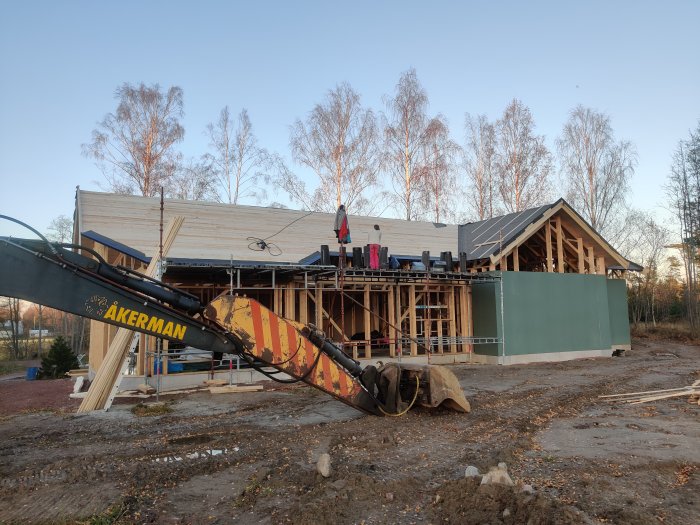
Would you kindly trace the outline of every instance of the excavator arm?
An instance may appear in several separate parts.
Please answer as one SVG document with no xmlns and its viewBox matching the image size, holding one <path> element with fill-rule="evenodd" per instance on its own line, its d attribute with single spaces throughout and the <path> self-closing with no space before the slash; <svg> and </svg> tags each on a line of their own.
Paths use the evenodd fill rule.
<svg viewBox="0 0 700 525">
<path fill-rule="evenodd" d="M 469 405 L 454 375 L 443 367 L 388 364 L 378 369 L 371 365 L 364 367 L 343 352 L 312 325 L 305 325 L 282 318 L 252 298 L 223 294 L 205 306 L 195 297 L 128 269 L 110 265 L 94 252 L 92 258 L 67 250 L 68 246 L 35 240 L 0 237 L 0 295 L 23 299 L 96 320 L 213 352 L 238 354 L 256 368 L 272 367 L 296 380 L 305 382 L 366 413 L 377 415 L 398 415 L 417 405 L 435 407 L 441 405 L 463 412 L 469 412 Z"/>
</svg>

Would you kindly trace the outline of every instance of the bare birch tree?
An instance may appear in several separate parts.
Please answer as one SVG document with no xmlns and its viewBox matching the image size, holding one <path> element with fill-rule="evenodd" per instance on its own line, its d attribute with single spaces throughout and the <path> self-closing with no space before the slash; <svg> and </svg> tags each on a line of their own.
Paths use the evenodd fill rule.
<svg viewBox="0 0 700 525">
<path fill-rule="evenodd" d="M 216 202 L 219 201 L 219 195 L 217 189 L 217 180 L 211 163 L 191 159 L 179 165 L 171 180 L 166 193 L 166 197 L 185 200 L 210 201 Z"/>
<path fill-rule="evenodd" d="M 136 191 L 145 196 L 155 196 L 161 186 L 166 188 L 177 167 L 181 156 L 172 147 L 184 138 L 184 127 L 179 123 L 183 115 L 183 93 L 181 88 L 175 86 L 162 93 L 159 84 L 148 86 L 142 83 L 136 86 L 125 83 L 116 90 L 115 96 L 119 101 L 116 112 L 108 114 L 92 134 L 92 143 L 82 145 L 83 154 L 95 160 L 109 183 L 109 189 L 118 193 L 132 194 Z"/>
<path fill-rule="evenodd" d="M 685 269 L 685 295 L 687 314 L 692 332 L 697 335 L 700 331 L 700 285 L 698 281 L 698 271 L 700 267 L 700 122 L 696 131 L 691 133 L 689 140 L 681 140 L 674 154 L 667 189 L 671 207 L 677 218 L 681 241 L 679 245 Z"/>
<path fill-rule="evenodd" d="M 424 148 L 431 130 L 428 114 L 428 96 L 418 80 L 415 69 L 410 69 L 401 75 L 393 98 L 384 97 L 388 115 L 383 118 L 386 164 L 392 186 L 395 207 L 406 220 L 413 220 L 419 217 L 420 209 L 417 202 L 420 197 L 420 178 L 422 171 Z"/>
<path fill-rule="evenodd" d="M 624 141 L 616 142 L 609 118 L 607 115 L 579 105 L 571 111 L 569 118 L 557 143 L 562 173 L 567 199 L 595 229 L 605 235 L 611 227 L 611 220 L 615 214 L 623 209 L 636 162 L 636 151 L 631 143 Z"/>
<path fill-rule="evenodd" d="M 449 217 L 454 216 L 454 198 L 457 190 L 456 175 L 456 165 L 460 150 L 459 146 L 450 138 L 448 125 L 443 116 L 439 115 L 430 121 L 427 135 L 428 139 L 423 146 L 423 161 L 419 177 L 421 182 L 420 187 L 421 200 L 425 211 L 424 216 L 437 223 L 444 221 Z"/>
<path fill-rule="evenodd" d="M 236 123 L 230 115 L 228 105 L 221 110 L 218 121 L 207 126 L 207 135 L 214 153 L 204 156 L 211 163 L 222 193 L 219 198 L 223 202 L 238 204 L 241 199 L 252 197 L 259 200 L 265 196 L 259 184 L 263 177 L 262 171 L 269 159 L 266 149 L 259 148 L 247 110 L 243 109 L 238 116 Z"/>
<path fill-rule="evenodd" d="M 544 143 L 544 137 L 535 135 L 534 130 L 535 125 L 530 111 L 520 100 L 514 99 L 506 108 L 502 117 L 496 124 L 497 142 L 495 158 L 495 171 L 500 200 L 507 213 L 518 212 L 545 203 L 551 197 L 550 182 L 550 173 L 552 169 L 551 155 Z"/>
<path fill-rule="evenodd" d="M 469 214 L 480 221 L 494 217 L 494 161 L 496 138 L 494 125 L 488 121 L 486 115 L 479 115 L 475 117 L 467 114 L 465 119 L 466 145 L 464 152 L 464 169 L 467 181 L 467 188 L 468 194 L 465 200 Z"/>
<path fill-rule="evenodd" d="M 73 220 L 65 215 L 60 215 L 52 220 L 48 227 L 49 233 L 46 235 L 49 240 L 62 243 L 70 243 L 73 237 Z"/>
<path fill-rule="evenodd" d="M 373 207 L 365 192 L 376 185 L 381 160 L 376 119 L 372 110 L 362 108 L 359 96 L 348 83 L 343 83 L 328 92 L 325 102 L 314 107 L 305 122 L 297 120 L 291 129 L 290 147 L 295 161 L 313 170 L 320 182 L 312 195 L 308 193 L 300 179 L 286 168 L 277 170 L 281 179 L 277 181 L 282 187 L 292 190 L 289 195 L 311 209 L 322 211 L 335 211 L 341 203 L 356 213 L 366 213 Z"/>
</svg>

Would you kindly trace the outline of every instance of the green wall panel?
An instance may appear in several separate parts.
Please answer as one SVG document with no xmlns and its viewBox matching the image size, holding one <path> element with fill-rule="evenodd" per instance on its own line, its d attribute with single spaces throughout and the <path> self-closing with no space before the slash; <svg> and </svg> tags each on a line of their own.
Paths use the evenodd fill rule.
<svg viewBox="0 0 700 525">
<path fill-rule="evenodd" d="M 500 282 L 486 282 L 475 284 L 472 288 L 472 302 L 474 333 L 474 337 L 496 337 L 500 338 L 502 334 L 502 329 L 500 321 Z M 494 344 L 480 344 L 474 346 L 474 351 L 480 354 L 496 356 L 498 355 L 500 345 Z"/>
<path fill-rule="evenodd" d="M 474 283 L 472 295 L 474 335 L 484 337 L 504 337 L 505 355 L 516 355 L 571 351 L 607 350 L 614 344 L 629 344 L 625 281 L 607 279 L 603 276 L 589 275 L 529 272 L 503 272 L 503 292 L 504 302 L 502 323 L 500 303 L 501 283 Z M 489 355 L 499 355 L 500 345 L 475 345 L 475 353 Z"/>
<path fill-rule="evenodd" d="M 627 290 L 626 281 L 621 279 L 607 279 L 608 293 L 608 300 L 610 317 L 611 333 L 611 340 L 613 345 L 631 345 L 627 297 Z"/>
</svg>

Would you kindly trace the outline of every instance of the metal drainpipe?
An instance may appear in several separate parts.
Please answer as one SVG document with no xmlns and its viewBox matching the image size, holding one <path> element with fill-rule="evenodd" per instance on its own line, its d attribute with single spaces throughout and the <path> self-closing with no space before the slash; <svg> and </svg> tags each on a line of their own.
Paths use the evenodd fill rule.
<svg viewBox="0 0 700 525">
<path fill-rule="evenodd" d="M 501 337 L 501 341 L 502 355 L 500 360 L 500 364 L 503 365 L 505 364 L 505 359 L 506 355 L 505 350 L 505 333 L 504 310 L 504 303 L 503 296 L 504 298 L 503 289 L 503 271 L 501 271 L 500 288 L 500 298 L 501 320 L 502 330 Z"/>
</svg>

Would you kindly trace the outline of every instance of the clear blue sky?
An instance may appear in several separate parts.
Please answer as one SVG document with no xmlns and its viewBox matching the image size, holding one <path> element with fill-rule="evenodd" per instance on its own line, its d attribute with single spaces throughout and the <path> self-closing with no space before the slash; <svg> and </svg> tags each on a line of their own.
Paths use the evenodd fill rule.
<svg viewBox="0 0 700 525">
<path fill-rule="evenodd" d="M 289 125 L 301 118 L 336 84 L 346 80 L 362 95 L 364 104 L 379 111 L 383 94 L 392 93 L 401 73 L 413 66 L 429 95 L 431 113 L 443 113 L 450 122 L 453 139 L 464 142 L 464 112 L 498 118 L 511 98 L 519 98 L 532 110 L 538 132 L 545 135 L 551 149 L 571 109 L 579 103 L 610 114 L 617 137 L 634 142 L 640 154 L 632 201 L 636 207 L 659 212 L 664 199 L 662 190 L 675 144 L 700 120 L 700 1 L 487 2 L 363 1 L 344 2 L 68 1 L 1 0 L 0 10 L 0 213 L 24 219 L 42 232 L 58 214 L 72 215 L 75 187 L 97 190 L 102 173 L 80 152 L 99 120 L 116 108 L 114 89 L 123 82 L 181 86 L 184 90 L 186 138 L 180 148 L 187 157 L 205 153 L 207 141 L 202 132 L 226 104 L 235 113 L 247 107 L 260 144 L 289 158 Z M 0 223 L 0 235 L 20 232 Z"/>
</svg>

